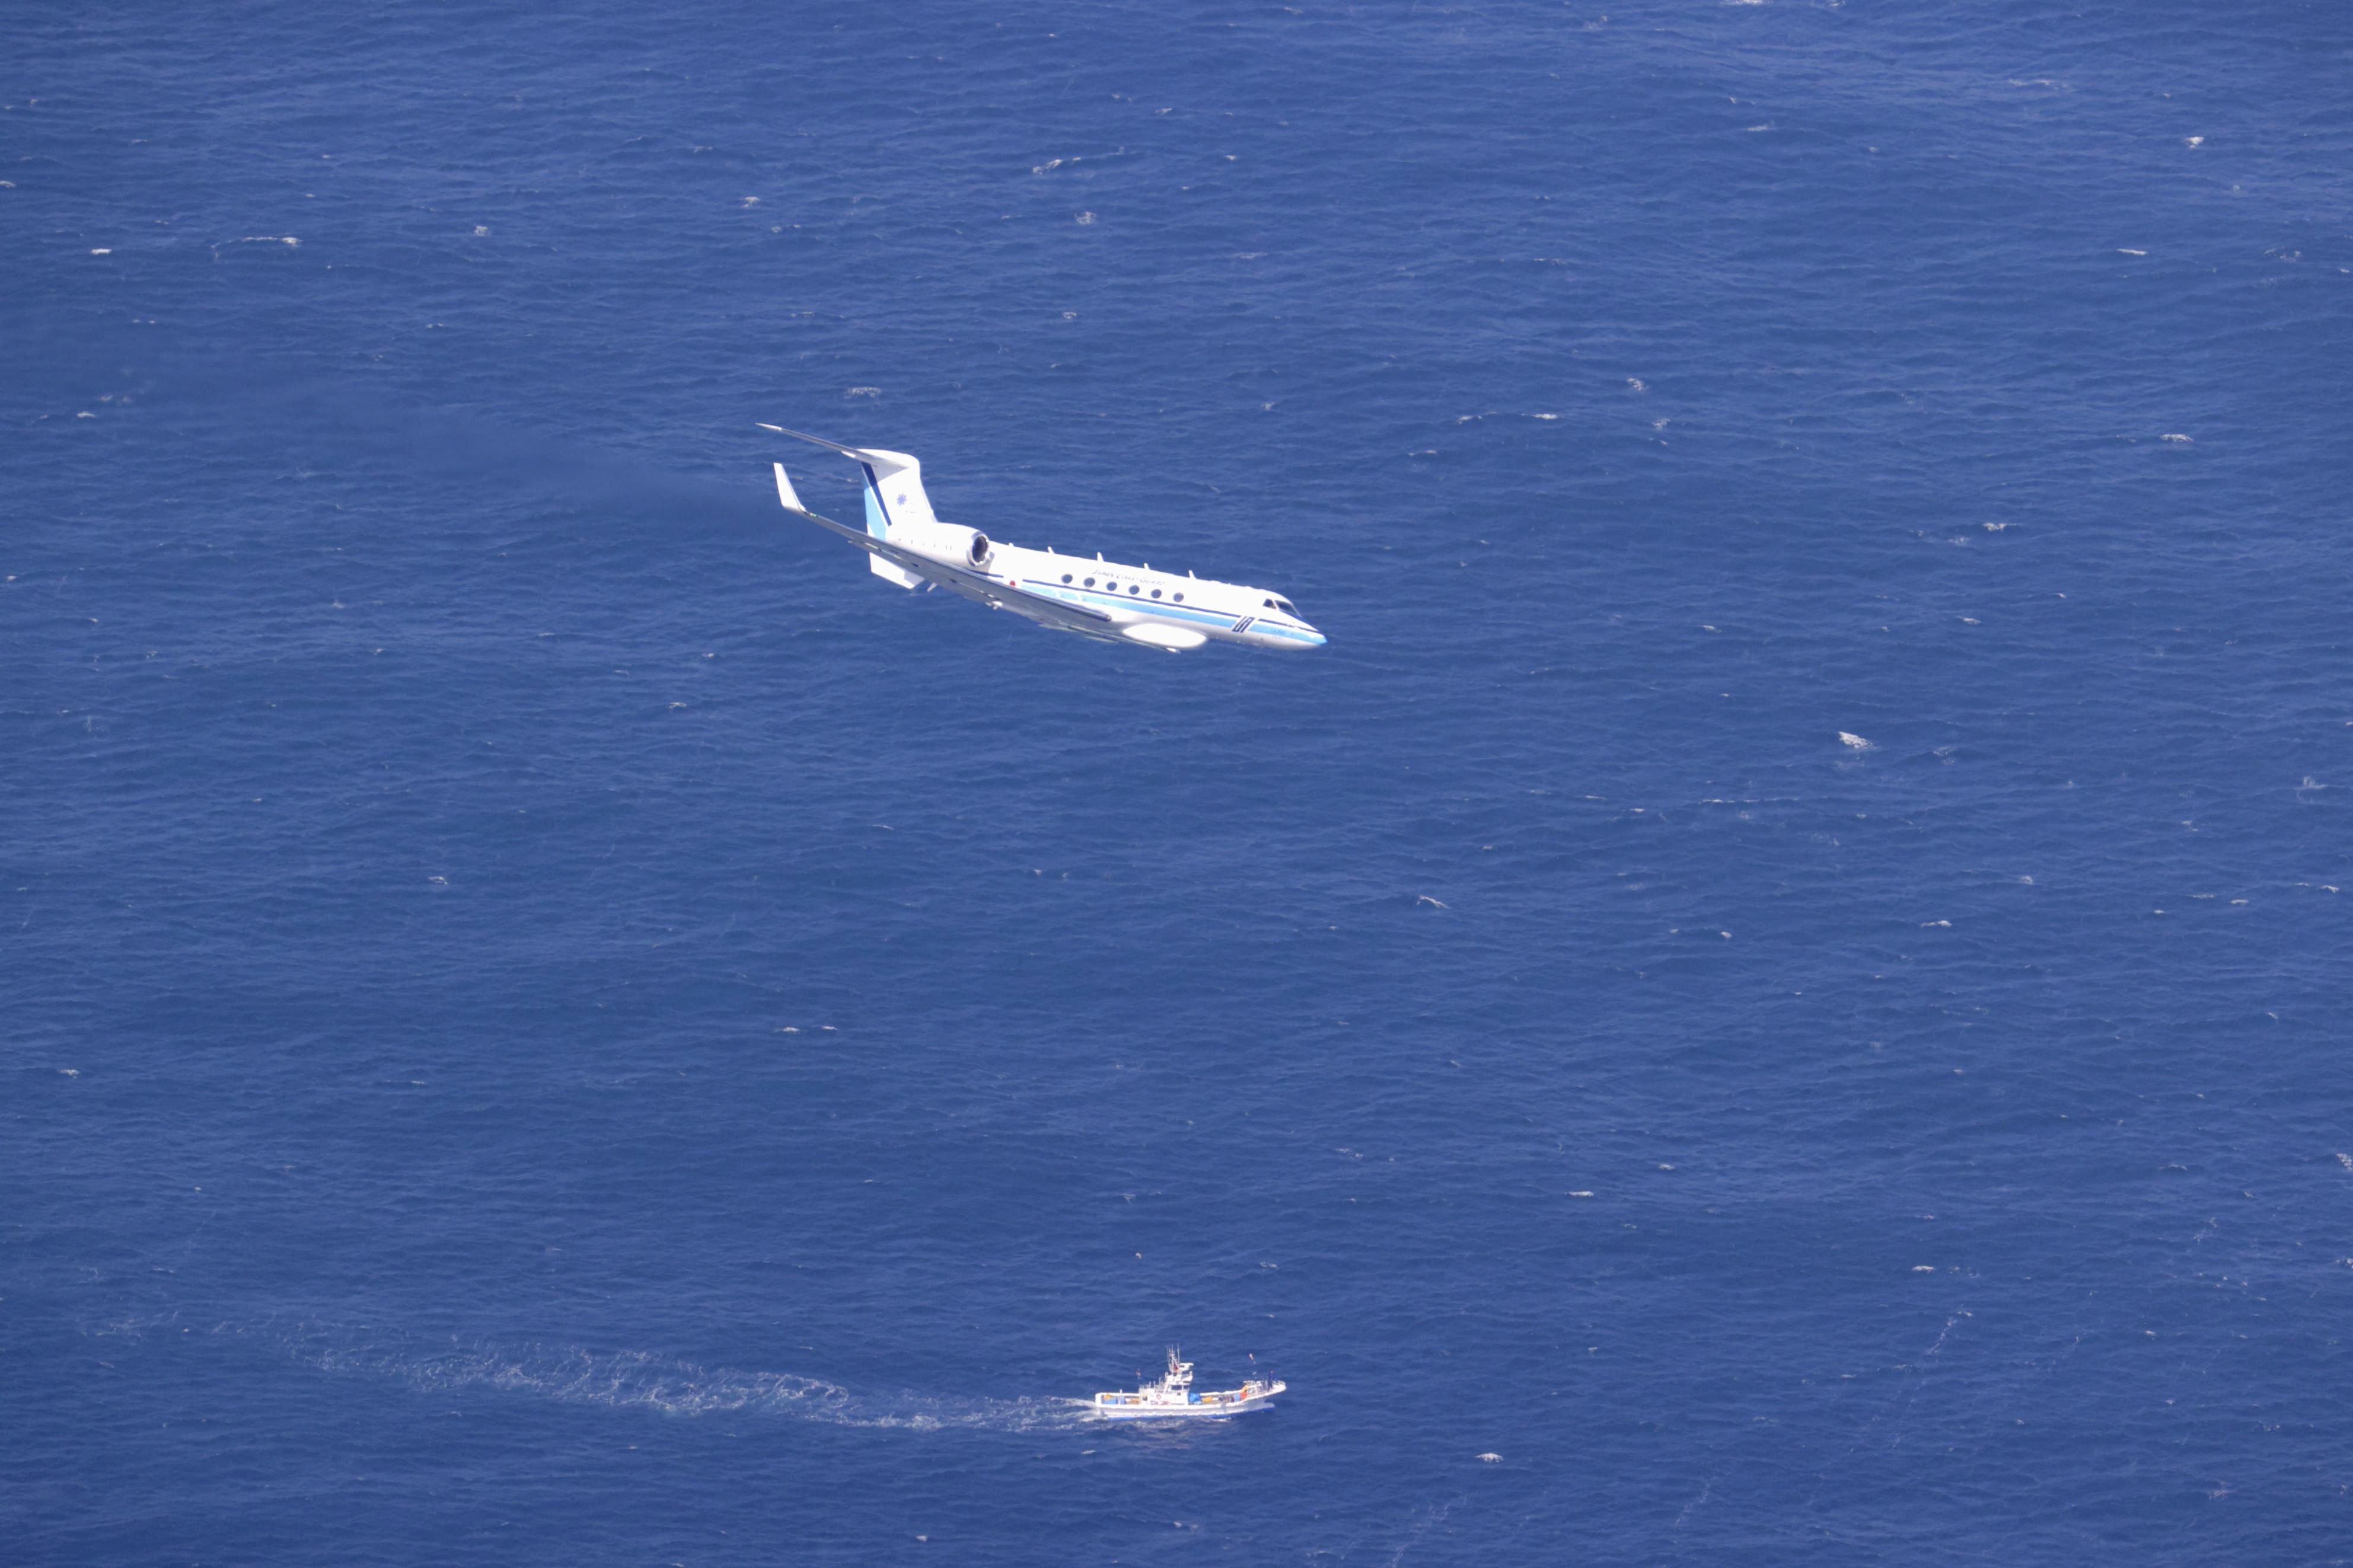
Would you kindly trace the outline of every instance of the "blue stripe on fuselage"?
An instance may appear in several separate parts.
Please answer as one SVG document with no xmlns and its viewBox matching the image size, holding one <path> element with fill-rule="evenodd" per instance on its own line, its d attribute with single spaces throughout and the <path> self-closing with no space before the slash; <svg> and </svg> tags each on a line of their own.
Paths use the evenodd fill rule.
<svg viewBox="0 0 2353 1568">
<path fill-rule="evenodd" d="M 1103 608 L 1108 607 L 1145 613 L 1155 617 L 1192 623 L 1227 631 L 1244 613 L 1207 610 L 1189 605 L 1075 587 L 1025 578 L 1016 591 Z M 1263 617 L 1254 617 L 1244 636 L 1268 634 L 1314 645 L 1321 634 L 1282 625 Z"/>
<path fill-rule="evenodd" d="M 1092 603 L 1098 608 L 1108 606 L 1142 611 L 1159 616 L 1223 626 L 1230 625 L 1237 613 L 1211 611 L 1162 600 L 1152 600 L 1039 582 L 1033 591 L 1075 603 Z M 1022 591 L 1032 591 L 1028 579 Z"/>
</svg>

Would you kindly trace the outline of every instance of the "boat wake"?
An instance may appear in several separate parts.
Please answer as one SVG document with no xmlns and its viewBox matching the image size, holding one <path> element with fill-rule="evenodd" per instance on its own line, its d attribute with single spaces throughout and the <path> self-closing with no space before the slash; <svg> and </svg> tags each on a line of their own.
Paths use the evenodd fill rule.
<svg viewBox="0 0 2353 1568">
<path fill-rule="evenodd" d="M 575 1404 L 640 1408 L 672 1416 L 744 1414 L 860 1427 L 921 1430 L 968 1429 L 1026 1431 L 1079 1425 L 1092 1418 L 1082 1401 L 1053 1399 L 954 1399 L 907 1393 L 890 1397 L 860 1394 L 831 1382 L 790 1373 L 712 1367 L 643 1352 L 596 1352 L 579 1347 L 531 1343 L 510 1347 L 453 1342 L 448 1348 L 405 1347 L 392 1350 L 328 1347 L 301 1357 L 322 1371 L 389 1376 L 430 1392 L 478 1387 Z"/>
<path fill-rule="evenodd" d="M 860 1394 L 825 1380 L 791 1373 L 707 1366 L 678 1358 L 638 1351 L 607 1352 L 536 1342 L 503 1344 L 457 1337 L 442 1340 L 342 1325 L 275 1321 L 254 1324 L 224 1323 L 181 1331 L 274 1341 L 301 1364 L 338 1375 L 354 1374 L 397 1382 L 426 1394 L 480 1389 L 569 1404 L 641 1409 L 677 1418 L 733 1414 L 854 1427 L 1026 1432 L 1077 1427 L 1095 1421 L 1085 1401 L 1060 1398 L 954 1398 L 907 1392 L 892 1395 Z"/>
</svg>

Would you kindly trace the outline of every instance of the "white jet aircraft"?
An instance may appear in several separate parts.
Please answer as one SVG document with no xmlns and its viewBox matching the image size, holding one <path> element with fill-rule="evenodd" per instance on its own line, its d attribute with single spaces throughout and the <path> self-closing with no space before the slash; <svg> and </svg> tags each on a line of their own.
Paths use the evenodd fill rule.
<svg viewBox="0 0 2353 1568">
<path fill-rule="evenodd" d="M 937 520 L 923 488 L 918 459 L 890 450 L 851 447 L 764 423 L 759 426 L 828 448 L 859 463 L 863 472 L 866 526 L 864 532 L 811 512 L 801 503 L 781 462 L 773 466 L 783 507 L 840 535 L 869 553 L 871 573 L 911 591 L 923 584 L 944 586 L 990 607 L 1013 611 L 1054 629 L 1180 652 L 1214 639 L 1271 649 L 1324 647 L 1327 639 L 1301 617 L 1287 599 L 1270 591 L 1138 567 L 1008 545 L 971 528 Z"/>
</svg>

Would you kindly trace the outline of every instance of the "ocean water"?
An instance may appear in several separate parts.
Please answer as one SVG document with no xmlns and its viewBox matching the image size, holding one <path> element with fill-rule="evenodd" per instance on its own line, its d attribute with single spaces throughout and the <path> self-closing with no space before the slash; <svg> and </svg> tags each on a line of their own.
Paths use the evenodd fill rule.
<svg viewBox="0 0 2353 1568">
<path fill-rule="evenodd" d="M 2353 1558 L 2352 983 L 2353 26 L 2336 5 L 1577 4 L 153 7 L 101 1 L 12 20 L 0 79 L 0 1558 L 13 1564 L 2290 1563 Z M 876 582 L 839 543 L 776 510 L 765 465 L 785 457 L 820 510 L 856 515 L 846 464 L 780 449 L 758 419 L 920 454 L 943 513 L 1003 537 L 1274 586 L 1333 639 L 1313 656 L 1119 649 Z M 1066 1403 L 1147 1373 L 1174 1342 L 1219 1385 L 1258 1371 L 1293 1384 L 1271 1412 L 1198 1430 L 1106 1429 Z"/>
</svg>

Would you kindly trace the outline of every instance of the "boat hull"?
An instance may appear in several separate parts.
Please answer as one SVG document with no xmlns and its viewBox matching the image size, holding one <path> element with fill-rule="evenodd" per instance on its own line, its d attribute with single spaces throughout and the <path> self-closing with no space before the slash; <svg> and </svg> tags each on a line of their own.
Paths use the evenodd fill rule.
<svg viewBox="0 0 2353 1568">
<path fill-rule="evenodd" d="M 1229 1419 L 1271 1406 L 1275 1400 L 1270 1396 L 1225 1405 L 1098 1405 L 1093 1407 L 1096 1415 L 1106 1419 L 1125 1420 L 1176 1419 Z"/>
</svg>

